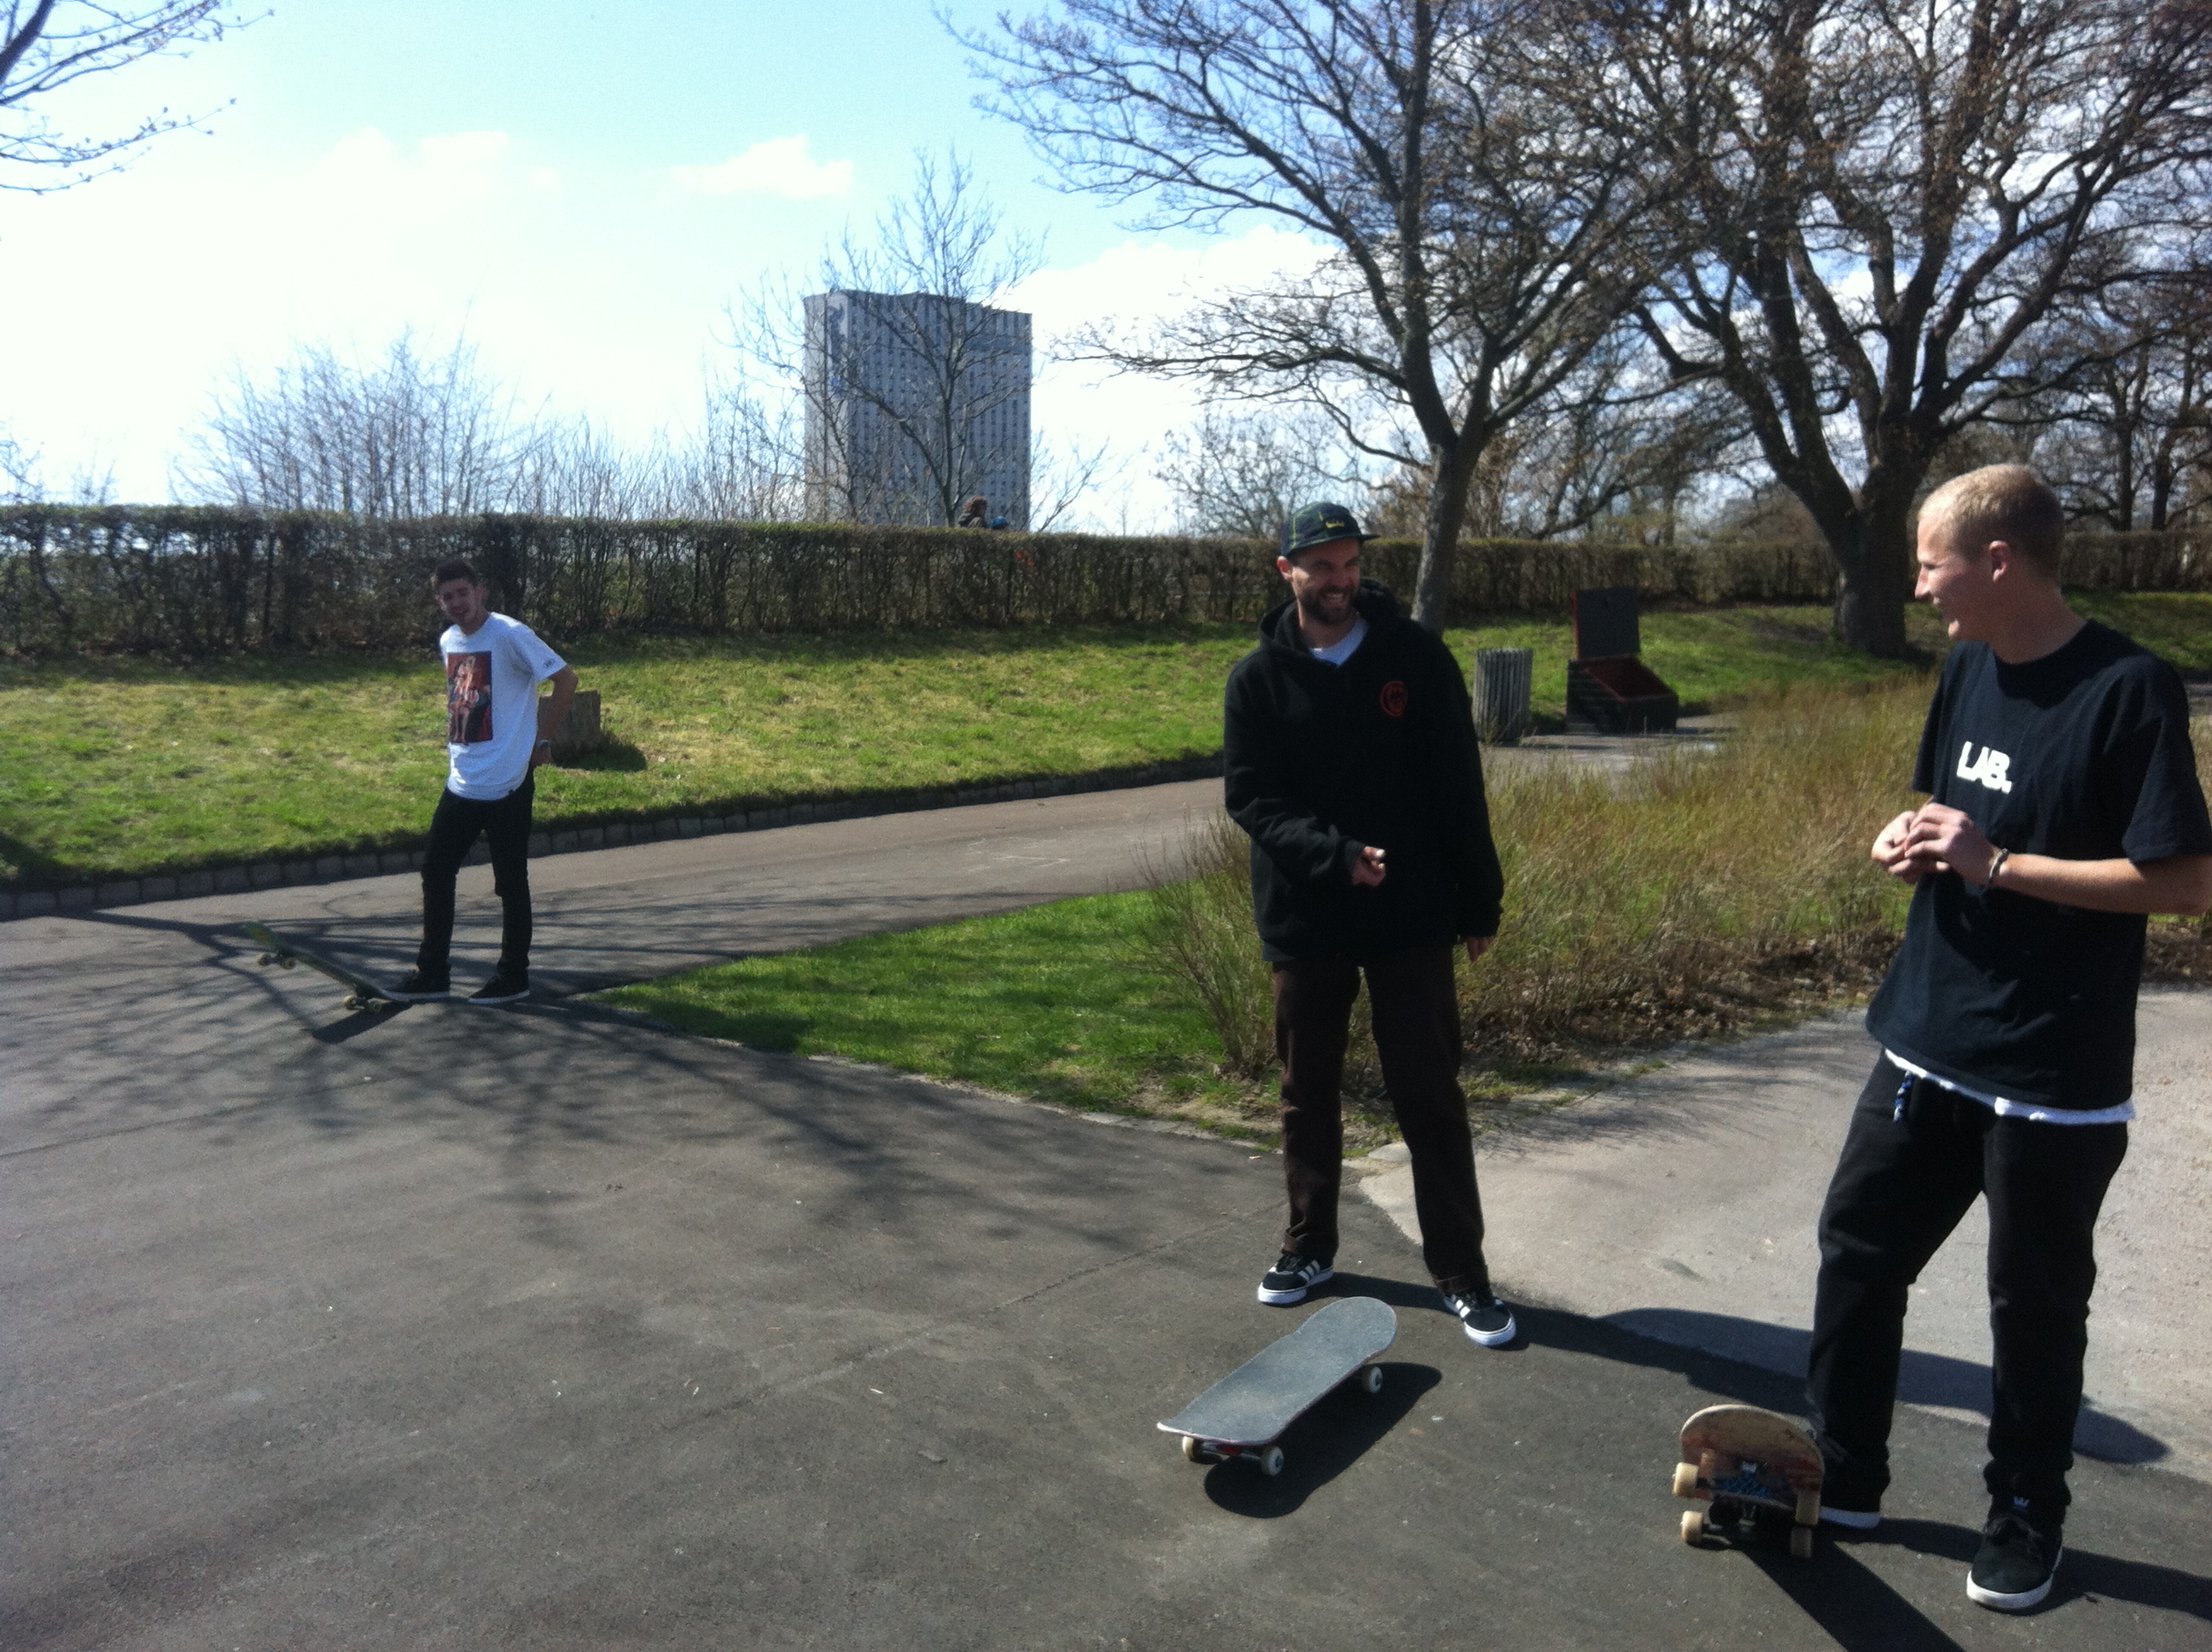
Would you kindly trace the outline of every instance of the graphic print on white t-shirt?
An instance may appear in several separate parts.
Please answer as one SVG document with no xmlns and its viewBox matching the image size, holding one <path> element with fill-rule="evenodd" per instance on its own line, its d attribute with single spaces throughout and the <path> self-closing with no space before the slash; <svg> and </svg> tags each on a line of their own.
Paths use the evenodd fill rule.
<svg viewBox="0 0 2212 1652">
<path fill-rule="evenodd" d="M 472 634 L 451 626 L 439 640 L 447 681 L 448 789 L 464 798 L 488 802 L 506 796 L 527 778 L 538 729 L 536 685 L 563 668 L 562 659 L 525 624 L 493 611 Z"/>
<path fill-rule="evenodd" d="M 1961 748 L 1956 772 L 1959 778 L 1975 781 L 1990 790 L 2008 793 L 2014 789 L 2008 775 L 2011 756 L 1983 744 L 1978 758 L 1974 756 L 1976 743 L 1968 738 Z"/>
<path fill-rule="evenodd" d="M 471 744 L 489 742 L 495 737 L 492 721 L 492 653 L 488 649 L 483 652 L 447 653 L 444 663 L 448 681 L 447 714 L 447 738 L 449 744 Z"/>
</svg>

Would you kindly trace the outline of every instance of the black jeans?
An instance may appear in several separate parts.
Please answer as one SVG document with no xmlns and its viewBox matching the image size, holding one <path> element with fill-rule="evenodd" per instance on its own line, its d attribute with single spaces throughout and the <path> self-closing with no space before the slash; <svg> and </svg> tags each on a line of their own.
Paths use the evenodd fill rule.
<svg viewBox="0 0 2212 1652">
<path fill-rule="evenodd" d="M 1445 944 L 1369 956 L 1322 956 L 1282 961 L 1273 966 L 1274 1029 L 1281 1073 L 1283 1145 L 1290 1212 L 1282 1248 L 1299 1255 L 1333 1260 L 1339 1243 L 1337 1217 L 1342 1156 L 1340 1085 L 1351 1010 L 1364 973 L 1376 1041 L 1389 1096 L 1409 1151 L 1425 1260 L 1440 1291 L 1488 1294 L 1489 1281 L 1482 1249 L 1484 1230 L 1464 1095 L 1457 1081 L 1462 1045 L 1451 946 Z"/>
<path fill-rule="evenodd" d="M 2081 1388 L 2089 1300 L 2096 1275 L 2092 1231 L 2107 1187 L 2127 1150 L 2126 1124 L 2069 1126 L 1998 1117 L 1991 1108 L 1927 1081 L 1912 1082 L 1884 1055 L 1858 1100 L 1819 1222 L 1820 1257 L 1808 1368 L 1808 1396 L 1816 1433 L 1834 1475 L 1860 1497 L 1877 1500 L 1888 1482 L 1887 1449 L 1909 1287 L 1978 1195 L 1987 1196 L 1993 1395 L 1985 1479 L 1990 1492 L 2063 1509 Z"/>
<path fill-rule="evenodd" d="M 496 891 L 502 903 L 502 944 L 497 969 L 500 975 L 526 976 L 532 926 L 527 863 L 534 786 L 534 774 L 504 798 L 490 801 L 471 800 L 445 790 L 434 809 L 422 876 L 424 917 L 418 968 L 434 977 L 447 974 L 454 920 L 456 874 L 480 835 L 488 841 Z"/>
</svg>

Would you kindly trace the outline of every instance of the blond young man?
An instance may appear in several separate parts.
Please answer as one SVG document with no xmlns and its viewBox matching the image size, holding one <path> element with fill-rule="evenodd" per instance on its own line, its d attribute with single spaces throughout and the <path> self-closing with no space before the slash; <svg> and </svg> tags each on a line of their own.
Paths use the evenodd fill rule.
<svg viewBox="0 0 2212 1652">
<path fill-rule="evenodd" d="M 2071 611 L 2057 580 L 2063 519 L 2057 497 L 2025 466 L 1990 466 L 1952 481 L 1929 496 L 1918 519 L 1917 595 L 1938 606 L 1953 641 L 1924 728 L 1913 785 L 1930 800 L 1890 820 L 1871 847 L 1875 861 L 1914 889 L 1904 942 L 1867 1015 L 1882 1053 L 1858 1102 L 1823 1209 L 1808 1394 L 1829 1473 L 1822 1517 L 1849 1527 L 1878 1524 L 1908 1288 L 1978 1196 L 1988 1200 L 1993 1395 L 1985 1481 L 1992 1505 L 1966 1584 L 1971 1599 L 1994 1610 L 2026 1611 L 2048 1596 L 2060 1558 L 2094 1265 L 2093 1224 L 2127 1144 L 2136 992 L 2148 913 L 2202 913 L 2212 901 L 2212 830 L 2191 745 L 2185 690 L 2171 668 L 2119 634 Z"/>
</svg>

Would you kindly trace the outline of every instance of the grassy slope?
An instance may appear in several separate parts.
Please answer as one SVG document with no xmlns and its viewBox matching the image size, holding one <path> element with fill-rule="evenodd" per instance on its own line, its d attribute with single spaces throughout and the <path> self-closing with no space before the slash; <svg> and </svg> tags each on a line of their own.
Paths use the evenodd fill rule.
<svg viewBox="0 0 2212 1652">
<path fill-rule="evenodd" d="M 746 959 L 604 994 L 610 1001 L 659 1017 L 691 1031 L 764 1048 L 844 1056 L 1074 1105 L 1172 1113 L 1233 1128 L 1255 1122 L 1246 1089 L 1216 1076 L 1221 1049 L 1202 1011 L 1181 993 L 1144 944 L 1147 899 L 1142 893 L 1086 897 L 914 931 L 855 938 L 818 949 Z"/>
<path fill-rule="evenodd" d="M 607 727 L 629 745 L 592 768 L 542 774 L 537 812 L 542 823 L 672 813 L 736 801 L 1082 770 L 1218 750 L 1219 683 L 1251 636 L 1242 624 L 947 635 L 630 641 L 573 650 L 583 683 L 603 692 Z M 441 682 L 429 661 L 321 657 L 220 660 L 183 666 L 134 659 L 0 662 L 0 878 L 76 879 L 414 841 L 443 774 Z M 1826 611 L 1814 607 L 1657 611 L 1644 619 L 1645 656 L 1692 706 L 1725 705 L 1772 683 L 1832 684 L 1890 677 L 1901 668 L 1849 653 L 1826 639 Z M 2188 666 L 2212 670 L 2212 598 L 2200 595 L 2084 598 L 2084 605 Z M 1449 634 L 1463 660 L 1479 646 L 1534 646 L 1539 709 L 1561 708 L 1569 636 L 1565 623 L 1511 621 Z M 1930 616 L 1916 610 L 1917 641 L 1941 645 Z"/>
</svg>

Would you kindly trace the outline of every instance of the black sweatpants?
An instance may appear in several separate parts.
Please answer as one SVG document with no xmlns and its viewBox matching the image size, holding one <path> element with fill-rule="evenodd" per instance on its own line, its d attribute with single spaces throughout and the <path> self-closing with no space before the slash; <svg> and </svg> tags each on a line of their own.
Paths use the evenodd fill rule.
<svg viewBox="0 0 2212 1652">
<path fill-rule="evenodd" d="M 1338 1206 L 1342 1157 L 1340 1087 L 1351 1011 L 1364 972 L 1370 993 L 1371 1020 L 1385 1083 L 1410 1155 L 1425 1261 L 1441 1291 L 1487 1295 L 1489 1281 L 1482 1249 L 1484 1230 L 1464 1095 L 1457 1081 L 1462 1047 L 1452 946 L 1446 944 L 1365 956 L 1331 955 L 1281 961 L 1273 965 L 1274 1030 L 1281 1071 L 1283 1145 L 1290 1212 L 1282 1248 L 1302 1256 L 1334 1260 L 1338 1245 Z"/>
<path fill-rule="evenodd" d="M 454 920 L 456 874 L 480 835 L 488 841 L 496 891 L 502 903 L 502 944 L 496 972 L 509 977 L 526 976 L 533 929 L 527 863 L 534 787 L 534 773 L 507 796 L 491 801 L 473 800 L 445 790 L 434 809 L 422 876 L 423 896 L 423 937 L 416 963 L 427 975 L 441 975 L 447 973 Z"/>
<path fill-rule="evenodd" d="M 1985 1104 L 1906 1074 L 1883 1055 L 1858 1100 L 1819 1222 L 1820 1258 L 1808 1369 L 1808 1396 L 1816 1433 L 1833 1473 L 1850 1492 L 1872 1503 L 1888 1485 L 1887 1449 L 1909 1287 L 1978 1195 L 1987 1197 L 1993 1394 L 1985 1479 L 1990 1493 L 2063 1509 L 2081 1389 L 2088 1304 L 2096 1274 L 2092 1234 L 2102 1199 L 2127 1150 L 2126 1124 L 2072 1126 L 2000 1117 Z"/>
</svg>

